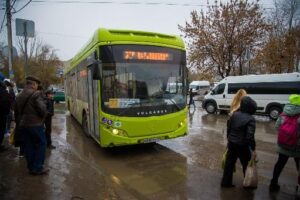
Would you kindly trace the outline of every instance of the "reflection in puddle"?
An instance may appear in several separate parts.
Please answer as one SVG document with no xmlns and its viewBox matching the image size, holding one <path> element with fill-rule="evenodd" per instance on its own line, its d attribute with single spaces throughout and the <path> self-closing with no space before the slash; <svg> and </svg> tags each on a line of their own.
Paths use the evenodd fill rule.
<svg viewBox="0 0 300 200">
<path fill-rule="evenodd" d="M 66 130 L 62 130 L 62 133 L 59 134 L 60 139 L 66 141 L 66 143 L 74 154 L 79 157 L 81 161 L 88 164 L 92 168 L 99 173 L 104 175 L 111 182 L 119 187 L 126 188 L 126 191 L 128 191 L 138 199 L 150 198 L 151 199 L 165 199 L 179 195 L 180 199 L 185 198 L 186 194 L 183 192 L 180 194 L 173 194 L 179 188 L 185 188 L 186 178 L 186 166 L 187 162 L 185 157 L 165 147 L 155 143 L 151 144 L 127 146 L 102 149 L 93 139 L 86 137 L 78 123 L 70 115 L 65 115 L 66 119 Z"/>
</svg>

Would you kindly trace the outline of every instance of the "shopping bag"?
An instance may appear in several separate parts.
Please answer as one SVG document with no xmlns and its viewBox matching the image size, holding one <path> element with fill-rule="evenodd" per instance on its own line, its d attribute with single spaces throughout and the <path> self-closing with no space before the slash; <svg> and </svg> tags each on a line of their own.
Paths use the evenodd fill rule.
<svg viewBox="0 0 300 200">
<path fill-rule="evenodd" d="M 226 149 L 222 156 L 222 169 L 224 169 L 227 156 L 228 149 Z"/>
<path fill-rule="evenodd" d="M 221 162 L 222 166 L 223 171 L 224 169 L 227 158 L 228 154 L 228 148 L 226 148 L 226 149 L 222 156 L 222 164 Z M 236 170 L 236 168 L 234 165 L 234 169 L 233 172 L 237 171 Z"/>
<path fill-rule="evenodd" d="M 15 135 L 15 129 L 13 129 L 10 134 L 8 140 L 9 140 L 9 144 L 12 145 L 16 144 L 15 143 L 14 137 Z"/>
<path fill-rule="evenodd" d="M 246 188 L 257 188 L 258 184 L 258 176 L 257 171 L 256 162 L 254 157 L 252 157 L 248 164 L 245 175 L 243 183 L 243 187 Z"/>
</svg>

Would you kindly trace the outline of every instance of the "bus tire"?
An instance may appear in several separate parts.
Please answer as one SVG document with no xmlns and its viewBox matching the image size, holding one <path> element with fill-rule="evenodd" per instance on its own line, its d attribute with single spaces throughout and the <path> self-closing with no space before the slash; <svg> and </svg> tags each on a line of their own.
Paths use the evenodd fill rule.
<svg viewBox="0 0 300 200">
<path fill-rule="evenodd" d="M 213 114 L 215 113 L 217 108 L 216 109 L 216 105 L 212 102 L 208 102 L 205 106 L 205 110 L 208 112 L 206 113 Z"/>
<path fill-rule="evenodd" d="M 282 111 L 282 108 L 277 106 L 273 106 L 269 108 L 269 112 L 268 112 L 270 119 L 274 120 L 278 120 L 277 119 Z"/>
<path fill-rule="evenodd" d="M 88 137 L 89 137 L 88 125 L 88 121 L 86 113 L 84 111 L 82 119 L 82 126 L 84 134 Z"/>
</svg>

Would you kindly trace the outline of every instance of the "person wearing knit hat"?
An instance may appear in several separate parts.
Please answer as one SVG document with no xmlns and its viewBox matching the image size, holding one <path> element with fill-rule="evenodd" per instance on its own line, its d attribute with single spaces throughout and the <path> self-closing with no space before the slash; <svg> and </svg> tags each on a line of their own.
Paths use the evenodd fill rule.
<svg viewBox="0 0 300 200">
<path fill-rule="evenodd" d="M 297 170 L 299 170 L 300 147 L 299 142 L 299 136 L 298 138 L 297 147 L 295 148 L 287 148 L 280 145 L 277 145 L 278 158 L 277 162 L 274 167 L 273 174 L 273 176 L 270 184 L 269 189 L 272 192 L 279 191 L 280 189 L 278 182 L 279 177 L 283 169 L 289 158 L 289 157 L 293 157 L 295 161 Z M 279 129 L 286 119 L 287 121 L 288 117 L 290 118 L 297 117 L 298 129 L 298 133 L 299 135 L 300 125 L 300 95 L 296 94 L 293 94 L 289 96 L 289 103 L 284 106 L 282 114 L 279 117 L 276 122 L 275 126 L 278 131 Z"/>
<path fill-rule="evenodd" d="M 298 106 L 300 106 L 300 95 L 295 94 L 291 94 L 293 95 L 290 95 L 289 100 L 290 104 Z"/>
</svg>

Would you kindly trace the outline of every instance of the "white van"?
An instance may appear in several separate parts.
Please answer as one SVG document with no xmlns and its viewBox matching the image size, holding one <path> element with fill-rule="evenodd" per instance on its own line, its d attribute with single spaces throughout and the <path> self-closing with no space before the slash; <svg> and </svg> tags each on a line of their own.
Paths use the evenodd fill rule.
<svg viewBox="0 0 300 200">
<path fill-rule="evenodd" d="M 189 86 L 190 89 L 192 89 L 192 92 L 197 95 L 200 95 L 204 96 L 210 89 L 210 85 L 209 81 L 192 81 Z"/>
<path fill-rule="evenodd" d="M 232 100 L 236 92 L 240 89 L 245 89 L 250 97 L 256 101 L 257 105 L 257 113 L 260 113 L 269 115 L 271 119 L 277 119 L 279 115 L 282 111 L 284 105 L 288 103 L 288 99 L 290 94 L 300 94 L 300 73 L 297 72 L 293 73 L 276 74 L 256 75 L 230 76 L 225 78 L 216 85 L 213 90 L 206 95 L 202 104 L 202 107 L 209 113 L 214 113 L 218 110 L 224 110 L 229 111 Z"/>
</svg>

